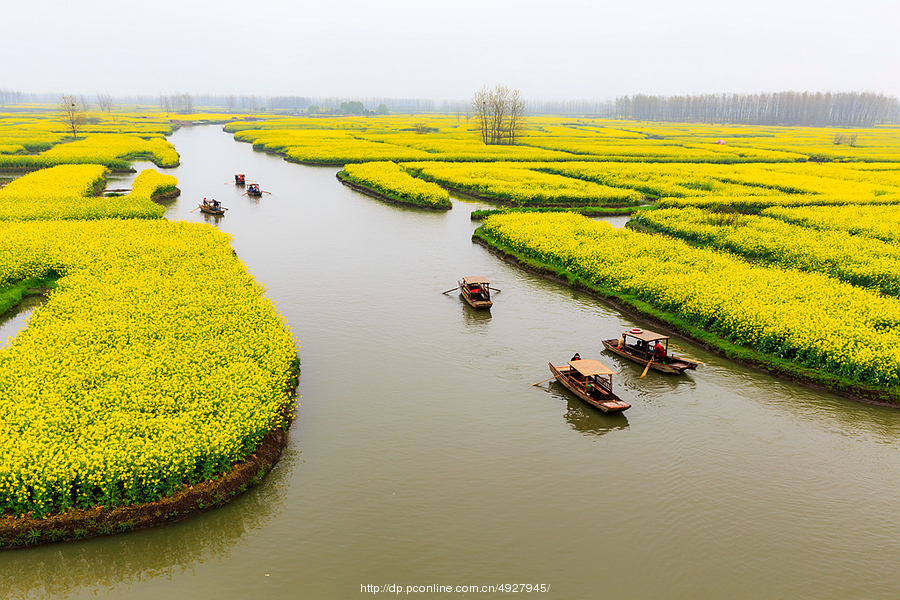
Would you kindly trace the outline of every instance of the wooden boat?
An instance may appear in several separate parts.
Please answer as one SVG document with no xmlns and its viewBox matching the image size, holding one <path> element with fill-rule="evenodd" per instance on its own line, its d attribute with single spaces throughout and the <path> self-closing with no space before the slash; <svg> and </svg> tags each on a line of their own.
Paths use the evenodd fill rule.
<svg viewBox="0 0 900 600">
<path fill-rule="evenodd" d="M 214 201 L 208 201 L 205 199 L 199 206 L 201 212 L 208 214 L 221 216 L 225 214 L 226 208 L 222 207 L 218 202 Z"/>
<path fill-rule="evenodd" d="M 602 341 L 604 347 L 611 352 L 645 366 L 650 362 L 650 368 L 660 372 L 671 374 L 680 374 L 689 369 L 696 369 L 700 363 L 670 354 L 668 350 L 668 336 L 637 328 L 633 328 L 624 332 L 619 340 L 613 339 Z M 650 360 L 654 355 L 654 346 L 655 342 L 660 342 L 665 351 L 665 357 Z"/>
<path fill-rule="evenodd" d="M 235 184 L 239 186 L 241 186 L 245 185 L 246 181 L 245 176 L 244 174 L 237 174 L 233 177 L 235 177 Z"/>
<path fill-rule="evenodd" d="M 617 412 L 626 410 L 631 407 L 612 392 L 612 375 L 617 373 L 599 361 L 591 359 L 583 359 L 568 362 L 566 366 L 556 366 L 550 363 L 549 367 L 556 379 L 577 396 L 586 402 L 605 412 Z"/>
<path fill-rule="evenodd" d="M 257 197 L 262 196 L 263 193 L 260 188 L 259 184 L 252 183 L 247 186 L 246 194 L 249 196 L 255 196 Z"/>
<path fill-rule="evenodd" d="M 458 283 L 460 291 L 463 297 L 473 308 L 480 309 L 489 309 L 492 305 L 490 298 L 490 282 L 486 277 L 474 276 L 472 277 L 463 277 Z"/>
</svg>

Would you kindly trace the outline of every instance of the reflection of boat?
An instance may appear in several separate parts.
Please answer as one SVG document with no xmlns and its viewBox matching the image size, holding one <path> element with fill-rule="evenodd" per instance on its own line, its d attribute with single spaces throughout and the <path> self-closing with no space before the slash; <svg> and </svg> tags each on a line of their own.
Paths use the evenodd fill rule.
<svg viewBox="0 0 900 600">
<path fill-rule="evenodd" d="M 630 426 L 626 416 L 623 412 L 603 413 L 589 407 L 581 400 L 576 398 L 565 390 L 553 386 L 549 389 L 554 396 L 566 402 L 566 411 L 563 418 L 573 430 L 585 435 L 596 436 L 603 436 L 613 431 L 626 429 Z"/>
<path fill-rule="evenodd" d="M 603 344 L 607 350 L 645 366 L 649 363 L 651 368 L 664 373 L 679 374 L 689 369 L 696 369 L 700 363 L 668 354 L 668 336 L 637 328 L 633 328 L 624 332 L 619 340 L 603 340 Z M 651 360 L 654 355 L 653 344 L 658 341 L 664 344 L 665 358 L 656 357 Z M 618 345 L 622 341 L 622 346 Z"/>
<path fill-rule="evenodd" d="M 201 212 L 203 213 L 221 216 L 224 215 L 227 208 L 222 207 L 218 201 L 214 200 L 210 200 L 204 199 L 202 203 L 199 206 Z"/>
<path fill-rule="evenodd" d="M 599 361 L 591 359 L 569 361 L 567 366 L 555 366 L 550 362 L 549 368 L 557 380 L 581 399 L 605 412 L 625 411 L 631 407 L 612 392 L 612 376 L 616 372 Z"/>
<path fill-rule="evenodd" d="M 262 192 L 260 188 L 259 184 L 252 183 L 247 186 L 246 194 L 249 196 L 255 196 L 257 197 L 262 196 Z"/>
<path fill-rule="evenodd" d="M 235 184 L 239 186 L 243 186 L 246 182 L 244 174 L 237 174 L 233 177 L 235 177 Z"/>
<path fill-rule="evenodd" d="M 458 281 L 460 291 L 463 297 L 473 308 L 482 309 L 489 309 L 492 305 L 490 298 L 490 283 L 488 279 L 484 277 L 475 276 L 473 277 L 464 277 Z"/>
</svg>

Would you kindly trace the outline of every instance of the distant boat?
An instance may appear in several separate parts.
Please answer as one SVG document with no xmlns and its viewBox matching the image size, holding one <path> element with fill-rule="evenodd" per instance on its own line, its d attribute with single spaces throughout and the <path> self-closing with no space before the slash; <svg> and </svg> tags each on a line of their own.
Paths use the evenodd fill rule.
<svg viewBox="0 0 900 600">
<path fill-rule="evenodd" d="M 221 216 L 224 215 L 227 208 L 222 207 L 218 201 L 214 200 L 210 200 L 204 199 L 202 203 L 199 206 L 200 211 L 203 213 Z"/>
<path fill-rule="evenodd" d="M 235 184 L 239 186 L 241 186 L 245 185 L 246 181 L 245 176 L 244 174 L 237 174 L 234 176 L 235 180 Z"/>
<path fill-rule="evenodd" d="M 463 277 L 458 283 L 460 291 L 463 297 L 473 308 L 480 309 L 489 309 L 492 305 L 490 298 L 490 283 L 488 279 L 484 277 L 475 276 L 473 277 Z"/>
<path fill-rule="evenodd" d="M 262 196 L 263 193 L 260 188 L 259 184 L 252 183 L 247 186 L 246 195 L 251 196 L 255 196 L 257 197 Z"/>
<path fill-rule="evenodd" d="M 624 332 L 620 338 L 623 343 L 620 348 L 618 339 L 603 340 L 604 347 L 611 352 L 645 366 L 649 363 L 649 367 L 657 371 L 670 374 L 680 374 L 689 369 L 696 369 L 700 363 L 669 354 L 667 348 L 669 337 L 661 334 L 638 328 L 633 328 Z M 664 343 L 664 357 L 655 357 L 653 347 L 656 341 Z"/>
<path fill-rule="evenodd" d="M 617 373 L 599 361 L 591 359 L 569 361 L 566 366 L 556 366 L 550 363 L 549 368 L 557 380 L 582 400 L 605 412 L 618 412 L 626 410 L 631 407 L 612 392 L 612 375 Z"/>
</svg>

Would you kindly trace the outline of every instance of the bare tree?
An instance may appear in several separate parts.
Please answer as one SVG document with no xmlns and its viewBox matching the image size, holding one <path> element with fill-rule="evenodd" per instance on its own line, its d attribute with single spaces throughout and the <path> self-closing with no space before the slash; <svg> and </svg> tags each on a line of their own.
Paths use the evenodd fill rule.
<svg viewBox="0 0 900 600">
<path fill-rule="evenodd" d="M 522 98 L 519 90 L 515 89 L 510 92 L 507 103 L 509 116 L 508 121 L 508 143 L 512 145 L 516 144 L 524 128 L 525 116 L 525 102 Z"/>
<path fill-rule="evenodd" d="M 194 110 L 194 99 L 190 93 L 183 93 L 181 96 L 181 101 L 183 108 L 184 114 L 192 114 Z"/>
<path fill-rule="evenodd" d="M 525 109 L 525 103 L 521 96 L 519 90 L 511 90 L 503 85 L 498 85 L 490 91 L 485 86 L 475 94 L 470 102 L 470 106 L 480 130 L 482 141 L 486 144 L 515 144 L 523 129 Z"/>
<path fill-rule="evenodd" d="M 113 99 L 111 95 L 107 92 L 97 92 L 96 94 L 99 107 L 101 111 L 105 110 L 110 114 L 113 103 Z"/>
<path fill-rule="evenodd" d="M 489 136 L 490 125 L 488 105 L 491 93 L 484 85 L 481 90 L 477 91 L 470 102 L 471 110 L 478 125 L 481 134 L 482 142 L 486 144 L 490 144 L 490 134 Z"/>
<path fill-rule="evenodd" d="M 77 139 L 78 130 L 85 122 L 85 110 L 83 102 L 77 96 L 69 94 L 62 94 L 58 100 L 57 111 L 57 118 L 73 133 L 73 138 Z"/>
</svg>

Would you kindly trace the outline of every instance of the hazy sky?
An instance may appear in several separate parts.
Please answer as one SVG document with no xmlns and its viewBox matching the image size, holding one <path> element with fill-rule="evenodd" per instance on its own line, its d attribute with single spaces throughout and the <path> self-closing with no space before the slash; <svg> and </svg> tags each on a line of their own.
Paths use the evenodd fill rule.
<svg viewBox="0 0 900 600">
<path fill-rule="evenodd" d="M 594 0 L 523 1 L 501 0 L 379 0 L 307 1 L 87 0 L 18 0 L 4 3 L 0 47 L 0 87 L 24 92 L 140 94 L 189 93 L 453 99 L 468 99 L 481 86 L 501 83 L 520 90 L 527 100 L 605 99 L 637 93 L 670 95 L 732 92 L 821 91 L 868 91 L 900 97 L 900 1 L 896 0 Z"/>
</svg>

